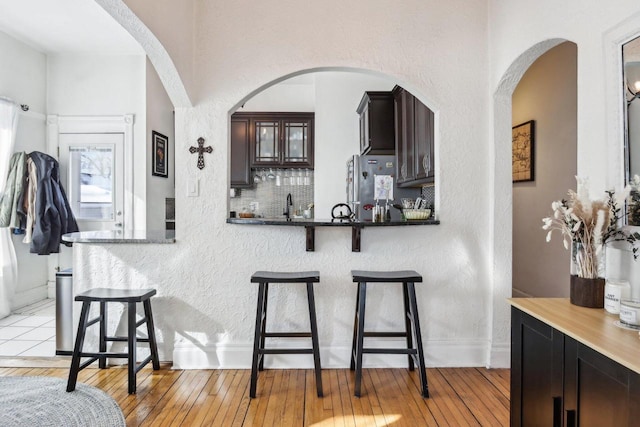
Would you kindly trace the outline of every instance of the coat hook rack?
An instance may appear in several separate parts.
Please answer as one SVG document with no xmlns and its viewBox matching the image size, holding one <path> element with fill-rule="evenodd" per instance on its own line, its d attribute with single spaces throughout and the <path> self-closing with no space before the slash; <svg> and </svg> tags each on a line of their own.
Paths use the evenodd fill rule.
<svg viewBox="0 0 640 427">
<path fill-rule="evenodd" d="M 25 104 L 20 104 L 21 109 L 25 112 L 29 111 L 29 105 Z"/>
</svg>

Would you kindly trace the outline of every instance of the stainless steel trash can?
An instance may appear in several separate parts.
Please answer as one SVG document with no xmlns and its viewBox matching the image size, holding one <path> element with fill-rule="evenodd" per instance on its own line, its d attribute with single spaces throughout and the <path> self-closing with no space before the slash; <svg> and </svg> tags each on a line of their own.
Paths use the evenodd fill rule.
<svg viewBox="0 0 640 427">
<path fill-rule="evenodd" d="M 70 268 L 56 272 L 56 299 L 55 303 L 56 309 L 56 355 L 71 355 L 73 348 L 73 280 L 72 269 Z"/>
</svg>

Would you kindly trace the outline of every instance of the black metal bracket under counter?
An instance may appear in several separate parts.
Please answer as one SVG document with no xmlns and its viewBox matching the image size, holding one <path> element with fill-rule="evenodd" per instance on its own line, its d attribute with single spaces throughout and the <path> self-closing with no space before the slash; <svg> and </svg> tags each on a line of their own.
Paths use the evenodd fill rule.
<svg viewBox="0 0 640 427">
<path fill-rule="evenodd" d="M 338 220 L 302 219 L 293 219 L 291 220 L 267 218 L 228 218 L 226 223 L 245 225 L 264 225 L 287 226 L 300 226 L 305 227 L 306 235 L 306 252 L 313 252 L 315 249 L 315 231 L 316 227 L 351 227 L 352 231 L 352 252 L 360 252 L 361 248 L 361 236 L 363 228 L 374 227 L 404 226 L 423 225 L 437 225 L 441 223 L 436 219 L 381 222 L 358 221 Z"/>
</svg>

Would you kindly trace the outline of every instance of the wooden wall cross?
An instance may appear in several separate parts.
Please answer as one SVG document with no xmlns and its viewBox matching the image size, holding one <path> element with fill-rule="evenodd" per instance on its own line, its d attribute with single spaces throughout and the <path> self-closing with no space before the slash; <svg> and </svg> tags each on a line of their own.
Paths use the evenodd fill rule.
<svg viewBox="0 0 640 427">
<path fill-rule="evenodd" d="M 200 137 L 197 141 L 198 143 L 198 147 L 191 146 L 189 149 L 190 153 L 198 153 L 197 167 L 200 169 L 203 169 L 205 165 L 204 162 L 204 153 L 212 153 L 212 147 L 210 146 L 204 147 L 204 142 L 205 142 L 204 138 Z"/>
</svg>

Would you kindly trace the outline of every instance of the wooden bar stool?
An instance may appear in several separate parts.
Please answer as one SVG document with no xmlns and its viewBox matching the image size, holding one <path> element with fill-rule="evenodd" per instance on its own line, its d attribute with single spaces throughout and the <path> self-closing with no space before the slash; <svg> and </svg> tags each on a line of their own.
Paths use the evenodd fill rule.
<svg viewBox="0 0 640 427">
<path fill-rule="evenodd" d="M 156 289 L 126 289 L 94 288 L 79 294 L 75 297 L 75 301 L 83 301 L 75 345 L 73 352 L 67 387 L 67 393 L 75 390 L 78 373 L 83 369 L 98 359 L 100 369 L 106 368 L 106 358 L 128 358 L 128 391 L 130 395 L 136 393 L 136 374 L 141 369 L 151 360 L 155 371 L 160 369 L 150 299 L 156 293 Z M 110 302 L 127 303 L 128 332 L 127 337 L 107 336 L 107 309 L 106 304 Z M 99 339 L 99 352 L 82 352 L 87 327 L 99 322 L 100 326 Z M 137 365 L 136 356 L 137 342 L 148 342 L 151 355 Z M 124 353 L 114 353 L 106 351 L 107 342 L 115 341 L 123 341 L 128 343 L 128 351 Z M 100 313 L 98 317 L 88 321 L 90 307 L 92 302 L 100 302 Z M 148 338 L 138 338 L 136 334 L 137 328 L 145 323 L 147 327 Z M 142 302 L 144 309 L 144 318 L 136 322 L 136 303 Z M 81 357 L 89 357 L 90 359 L 81 364 Z"/>
<path fill-rule="evenodd" d="M 250 387 L 250 397 L 255 399 L 258 373 L 264 369 L 264 354 L 313 354 L 316 380 L 317 396 L 323 397 L 320 357 L 313 284 L 320 282 L 319 271 L 293 272 L 277 272 L 257 271 L 251 277 L 251 283 L 259 283 L 252 365 Z M 266 332 L 266 325 L 268 294 L 269 283 L 306 283 L 311 332 Z M 274 337 L 299 338 L 311 338 L 312 348 L 282 349 L 265 349 L 265 339 Z"/>
<path fill-rule="evenodd" d="M 354 393 L 356 397 L 360 397 L 361 393 L 362 367 L 363 354 L 367 353 L 388 354 L 408 354 L 409 371 L 414 371 L 414 365 L 418 366 L 421 385 L 421 394 L 425 399 L 429 397 L 422 341 L 414 283 L 423 281 L 422 276 L 414 271 L 370 271 L 352 270 L 353 282 L 358 284 L 350 369 L 355 371 L 355 388 Z M 402 283 L 405 319 L 405 332 L 373 332 L 364 330 L 367 282 L 372 283 Z M 407 348 L 364 348 L 364 337 L 406 337 Z M 416 346 L 412 343 L 415 336 Z"/>
</svg>

